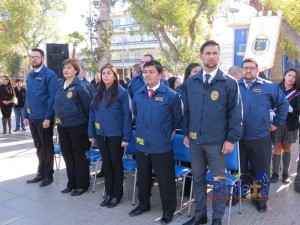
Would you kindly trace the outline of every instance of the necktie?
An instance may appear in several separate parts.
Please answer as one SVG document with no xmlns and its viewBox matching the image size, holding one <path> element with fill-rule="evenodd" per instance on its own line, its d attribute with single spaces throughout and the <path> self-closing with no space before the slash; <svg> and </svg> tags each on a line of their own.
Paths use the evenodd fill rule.
<svg viewBox="0 0 300 225">
<path fill-rule="evenodd" d="M 154 90 L 153 89 L 149 89 L 149 99 L 151 99 L 154 93 Z"/>
<path fill-rule="evenodd" d="M 211 75 L 209 74 L 205 74 L 205 79 L 206 77 L 204 84 L 204 89 L 206 89 L 208 87 L 209 83 L 209 79 Z"/>
<path fill-rule="evenodd" d="M 252 86 L 252 82 L 246 82 L 247 88 L 248 89 Z"/>
</svg>

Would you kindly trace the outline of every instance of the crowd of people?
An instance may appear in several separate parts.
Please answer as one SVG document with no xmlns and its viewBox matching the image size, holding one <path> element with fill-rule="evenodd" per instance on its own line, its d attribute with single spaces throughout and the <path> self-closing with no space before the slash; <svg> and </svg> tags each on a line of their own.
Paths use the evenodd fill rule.
<svg viewBox="0 0 300 225">
<path fill-rule="evenodd" d="M 196 204 L 194 216 L 183 225 L 204 224 L 208 221 L 206 202 L 207 202 L 207 186 L 205 178 L 208 167 L 213 177 L 221 177 L 225 175 L 225 155 L 233 151 L 235 142 L 239 143 L 242 184 L 250 185 L 258 181 L 261 187 L 252 199 L 254 205 L 259 212 L 266 212 L 267 206 L 269 185 L 278 181 L 281 158 L 283 163 L 282 181 L 285 185 L 290 182 L 289 167 L 291 160 L 291 145 L 296 142 L 299 126 L 300 101 L 299 88 L 299 72 L 293 68 L 285 71 L 281 84 L 273 83 L 259 77 L 259 66 L 253 58 L 244 59 L 240 68 L 236 66 L 229 68 L 228 74 L 219 69 L 220 55 L 220 46 L 216 41 L 208 40 L 200 47 L 201 63 L 192 63 L 187 66 L 182 82 L 176 77 L 165 79 L 162 65 L 149 54 L 145 54 L 141 59 L 141 63 L 133 66 L 131 72 L 133 76 L 126 87 L 121 86 L 117 70 L 111 63 L 104 66 L 91 83 L 84 78 L 84 70 L 76 59 L 68 59 L 63 62 L 63 79 L 59 80 L 56 74 L 44 65 L 44 52 L 40 49 L 33 49 L 30 56 L 32 70 L 28 76 L 26 83 L 27 90 L 23 89 L 21 80 L 16 80 L 16 86 L 13 90 L 9 76 L 4 78 L 0 90 L 3 133 L 11 132 L 11 114 L 13 105 L 16 117 L 16 131 L 26 130 L 25 126 L 29 125 L 37 152 L 38 162 L 37 175 L 26 183 L 40 183 L 41 188 L 53 183 L 53 128 L 56 123 L 63 157 L 66 164 L 68 181 L 62 193 L 69 193 L 73 196 L 81 195 L 89 189 L 89 163 L 85 155 L 86 150 L 90 148 L 92 142 L 97 144 L 102 154 L 106 196 L 99 206 L 113 208 L 122 200 L 124 175 L 122 161 L 124 149 L 130 141 L 133 128 L 136 128 L 136 152 L 139 205 L 129 212 L 129 216 L 137 216 L 152 209 L 150 204 L 153 169 L 159 186 L 162 209 L 161 223 L 171 223 L 177 205 L 172 136 L 175 130 L 181 129 L 185 146 L 189 148 L 191 163 L 184 164 L 192 168 L 193 187 Z M 226 203 L 222 197 L 222 191 L 217 189 L 214 193 L 212 216 L 212 224 L 222 224 Z M 295 191 L 300 192 L 300 165 L 298 165 L 298 172 L 295 182 Z M 187 180 L 187 185 L 184 195 L 189 196 L 191 180 Z M 18 103 L 13 103 L 16 96 Z M 273 165 L 271 174 L 271 160 Z"/>
</svg>

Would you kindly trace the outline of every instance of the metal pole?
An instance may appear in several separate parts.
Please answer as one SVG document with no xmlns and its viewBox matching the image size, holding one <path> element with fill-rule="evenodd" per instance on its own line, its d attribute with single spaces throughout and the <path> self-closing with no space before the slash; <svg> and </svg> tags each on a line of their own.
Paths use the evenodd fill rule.
<svg viewBox="0 0 300 225">
<path fill-rule="evenodd" d="M 125 82 L 125 78 L 123 77 L 125 77 L 125 73 L 124 58 L 124 35 L 122 32 L 122 78 Z"/>
</svg>

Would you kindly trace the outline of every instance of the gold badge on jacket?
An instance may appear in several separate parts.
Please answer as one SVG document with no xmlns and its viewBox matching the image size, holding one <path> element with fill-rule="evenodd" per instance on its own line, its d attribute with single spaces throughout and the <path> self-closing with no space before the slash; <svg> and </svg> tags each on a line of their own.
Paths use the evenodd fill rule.
<svg viewBox="0 0 300 225">
<path fill-rule="evenodd" d="M 68 99 L 72 98 L 72 92 L 70 90 L 67 94 L 67 98 L 70 98 Z"/>
<path fill-rule="evenodd" d="M 218 99 L 219 95 L 218 91 L 212 91 L 211 95 L 211 99 L 214 101 Z"/>
</svg>

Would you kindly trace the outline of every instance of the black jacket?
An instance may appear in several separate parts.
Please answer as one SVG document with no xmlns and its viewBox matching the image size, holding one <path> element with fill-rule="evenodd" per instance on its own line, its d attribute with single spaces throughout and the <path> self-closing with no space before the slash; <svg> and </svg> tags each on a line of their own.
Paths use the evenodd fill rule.
<svg viewBox="0 0 300 225">
<path fill-rule="evenodd" d="M 294 131 L 300 128 L 299 120 L 300 108 L 300 94 L 298 94 L 298 95 L 292 98 L 289 102 L 289 103 L 293 109 L 293 112 L 289 112 L 287 116 L 286 121 L 287 130 L 290 131 Z M 285 88 L 284 84 L 280 84 L 280 87 L 283 91 L 286 97 L 292 90 L 294 89 L 286 91 Z"/>
<path fill-rule="evenodd" d="M 22 87 L 20 90 L 20 92 L 17 87 L 14 88 L 15 94 L 18 100 L 18 104 L 15 105 L 15 107 L 24 107 L 25 100 L 26 94 L 26 89 Z"/>
</svg>

